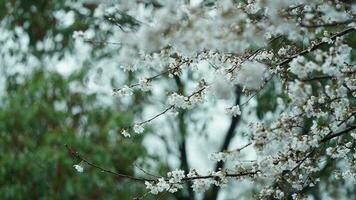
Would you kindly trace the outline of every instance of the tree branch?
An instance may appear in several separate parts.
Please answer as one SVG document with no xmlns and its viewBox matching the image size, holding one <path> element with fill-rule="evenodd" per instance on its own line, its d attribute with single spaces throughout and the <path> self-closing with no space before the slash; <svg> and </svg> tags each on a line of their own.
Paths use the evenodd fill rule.
<svg viewBox="0 0 356 200">
<path fill-rule="evenodd" d="M 347 133 L 352 130 L 356 129 L 356 125 L 352 125 L 350 126 L 344 130 L 336 133 L 325 136 L 320 142 L 320 143 L 324 143 L 336 137 L 338 137 L 346 133 Z"/>
<path fill-rule="evenodd" d="M 312 51 L 313 51 L 322 47 L 324 45 L 329 43 L 325 42 L 322 41 L 316 44 L 311 46 L 311 47 L 304 50 L 282 61 L 278 63 L 277 62 L 277 66 L 281 66 L 286 64 L 290 62 L 295 58 L 299 56 L 305 55 Z M 335 40 L 338 37 L 340 37 L 349 33 L 356 31 L 356 29 L 351 27 L 352 28 L 348 28 L 338 33 L 337 33 L 330 37 L 331 40 Z"/>
<path fill-rule="evenodd" d="M 94 168 L 95 168 L 101 171 L 106 173 L 111 174 L 118 177 L 123 178 L 131 179 L 132 180 L 141 182 L 150 181 L 154 181 L 153 179 L 149 179 L 137 177 L 132 176 L 115 172 L 107 169 L 105 169 L 89 161 L 79 154 L 78 152 L 71 148 L 66 144 L 65 145 L 65 146 L 70 154 L 71 156 L 75 158 L 81 162 L 83 162 Z"/>
</svg>

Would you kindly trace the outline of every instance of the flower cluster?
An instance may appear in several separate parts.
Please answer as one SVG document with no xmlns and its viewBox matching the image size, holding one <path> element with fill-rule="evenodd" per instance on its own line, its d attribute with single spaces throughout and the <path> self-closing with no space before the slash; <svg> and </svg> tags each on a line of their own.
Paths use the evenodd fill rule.
<svg viewBox="0 0 356 200">
<path fill-rule="evenodd" d="M 241 115 L 241 113 L 240 106 L 238 105 L 234 106 L 231 107 L 226 109 L 226 113 L 233 115 L 235 117 L 239 115 Z"/>
<path fill-rule="evenodd" d="M 82 173 L 84 171 L 84 167 L 82 165 L 78 164 L 77 165 L 73 165 L 73 166 L 77 172 L 78 171 L 80 173 Z"/>
<path fill-rule="evenodd" d="M 193 170 L 175 170 L 160 178 L 146 182 L 147 189 L 153 194 L 166 191 L 174 193 L 183 188 L 183 185 L 190 181 L 192 189 L 197 192 L 203 192 L 215 185 L 220 187 L 226 184 L 228 178 L 240 179 L 255 178 L 259 199 L 283 199 L 288 196 L 297 199 L 301 199 L 306 188 L 318 186 L 318 174 L 325 164 L 325 158 L 332 160 L 333 175 L 343 179 L 353 179 L 349 174 L 354 174 L 355 106 L 356 86 L 354 49 L 346 37 L 355 32 L 355 6 L 343 1 L 304 1 L 247 0 L 237 3 L 231 0 L 221 0 L 206 6 L 207 3 L 184 3 L 180 1 L 168 1 L 159 6 L 139 1 L 124 2 L 112 8 L 108 4 L 97 8 L 104 12 L 109 12 L 115 16 L 116 10 L 123 10 L 133 17 L 131 24 L 121 27 L 122 31 L 115 31 L 108 39 L 116 41 L 124 41 L 117 54 L 112 56 L 111 60 L 130 72 L 124 79 L 123 87 L 113 91 L 120 97 L 132 95 L 135 88 L 148 92 L 144 102 L 150 102 L 150 108 L 161 109 L 162 105 L 152 106 L 152 102 L 163 102 L 169 106 L 152 117 L 131 127 L 135 133 L 142 133 L 147 125 L 162 115 L 175 111 L 192 120 L 178 119 L 178 124 L 170 124 L 169 130 L 180 129 L 183 142 L 196 131 L 197 127 L 210 127 L 203 130 L 208 132 L 212 124 L 209 117 L 218 115 L 216 109 L 222 104 L 226 108 L 233 93 L 240 99 L 247 99 L 246 103 L 237 103 L 225 110 L 227 114 L 234 116 L 233 120 L 241 119 L 239 126 L 251 145 L 251 154 L 257 155 L 252 162 L 242 162 L 243 155 L 228 150 L 229 144 L 220 152 L 210 154 L 210 159 L 225 165 L 217 165 L 217 170 L 202 175 Z M 215 93 L 224 93 L 224 99 L 217 99 Z M 102 50 L 104 54 L 113 50 L 108 47 Z M 243 88 L 242 92 L 234 91 L 230 88 Z M 128 131 L 123 131 L 122 136 L 129 137 Z M 148 77 L 141 79 L 132 78 L 132 74 L 138 77 Z M 73 35 L 82 37 L 84 32 Z M 186 121 L 194 121 L 194 124 L 186 124 Z M 187 148 L 182 143 L 178 148 Z M 172 148 L 171 144 L 167 142 L 167 148 Z M 131 85 L 132 80 L 138 81 Z M 233 128 L 231 134 L 235 133 Z"/>
<path fill-rule="evenodd" d="M 185 172 L 182 170 L 173 170 L 175 171 L 168 172 L 167 175 L 167 179 L 161 178 L 159 178 L 156 182 L 152 183 L 153 182 L 147 181 L 145 182 L 146 188 L 153 194 L 157 194 L 160 192 L 167 191 L 173 193 L 177 192 L 180 189 L 182 189 L 182 184 L 181 186 L 182 181 L 185 177 Z"/>
</svg>

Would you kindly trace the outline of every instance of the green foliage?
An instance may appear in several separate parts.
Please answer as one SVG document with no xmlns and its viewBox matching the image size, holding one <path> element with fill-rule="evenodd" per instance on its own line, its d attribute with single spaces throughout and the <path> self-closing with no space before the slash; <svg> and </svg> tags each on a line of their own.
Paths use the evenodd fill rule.
<svg viewBox="0 0 356 200">
<path fill-rule="evenodd" d="M 124 113 L 120 113 L 111 107 L 99 106 L 97 95 L 87 95 L 72 91 L 71 87 L 79 88 L 84 85 L 84 72 L 65 78 L 55 73 L 37 71 L 22 80 L 16 75 L 7 78 L 6 96 L 1 99 L 0 122 L 0 199 L 71 199 L 75 198 L 84 199 L 131 199 L 141 193 L 144 185 L 117 178 L 84 165 L 84 173 L 79 173 L 72 167 L 79 162 L 70 157 L 64 145 L 67 144 L 76 150 L 89 160 L 103 167 L 125 174 L 133 174 L 133 161 L 146 155 L 141 143 L 142 138 L 138 137 L 128 140 L 123 138 L 119 132 L 120 127 L 131 122 L 131 117 Z"/>
<path fill-rule="evenodd" d="M 84 173 L 78 173 L 72 166 L 80 162 L 72 158 L 65 147 L 66 143 L 90 161 L 105 168 L 125 174 L 133 174 L 133 162 L 147 156 L 145 151 L 141 144 L 142 138 L 138 136 L 129 140 L 122 137 L 119 132 L 122 127 L 132 123 L 132 114 L 118 112 L 113 106 L 103 106 L 95 94 L 84 94 L 76 91 L 76 89 L 85 88 L 86 70 L 66 78 L 57 73 L 45 71 L 46 67 L 25 76 L 14 74 L 16 75 L 6 76 L 6 94 L 0 98 L 0 199 L 131 199 L 143 193 L 144 185 L 128 180 L 118 178 L 84 165 Z M 18 27 L 22 27 L 30 39 L 29 52 L 40 58 L 55 53 L 60 55 L 65 52 L 70 52 L 72 43 L 72 35 L 74 30 L 84 30 L 91 25 L 90 16 L 97 5 L 93 3 L 81 3 L 91 14 L 85 17 L 76 9 L 70 8 L 67 0 L 25 0 L 0 0 L 0 20 L 5 23 L 9 30 L 14 30 Z M 66 27 L 60 26 L 55 14 L 57 11 L 73 12 L 75 20 L 73 24 Z M 36 49 L 36 44 L 47 39 L 54 41 L 54 48 L 49 50 Z M 1 66 L 8 68 L 12 66 Z"/>
</svg>

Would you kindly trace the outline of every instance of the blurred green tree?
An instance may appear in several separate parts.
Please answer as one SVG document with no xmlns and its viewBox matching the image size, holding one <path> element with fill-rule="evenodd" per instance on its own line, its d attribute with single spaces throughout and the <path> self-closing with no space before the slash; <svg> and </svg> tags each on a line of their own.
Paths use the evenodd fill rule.
<svg viewBox="0 0 356 200">
<path fill-rule="evenodd" d="M 131 123 L 132 119 L 129 113 L 118 112 L 114 106 L 103 105 L 96 94 L 86 94 L 78 92 L 78 88 L 85 87 L 85 81 L 88 70 L 82 70 L 68 77 L 64 77 L 58 73 L 48 71 L 46 67 L 39 66 L 30 74 L 25 75 L 6 73 L 6 69 L 13 66 L 1 66 L 6 83 L 5 90 L 0 92 L 5 95 L 0 97 L 0 199 L 131 199 L 143 193 L 144 185 L 114 176 L 110 176 L 83 164 L 85 172 L 81 173 L 76 172 L 73 166 L 79 162 L 69 154 L 65 146 L 67 144 L 79 152 L 92 162 L 119 173 L 134 174 L 133 162 L 148 156 L 141 144 L 142 138 L 138 137 L 128 140 L 123 139 L 119 131 L 122 126 Z M 45 0 L 13 1 L 0 0 L 0 21 L 7 29 L 14 30 L 20 26 L 29 37 L 28 53 L 40 58 L 56 53 L 60 55 L 67 51 L 71 51 L 72 44 L 71 39 L 74 30 L 85 30 L 90 25 L 90 17 L 82 18 L 82 12 L 86 12 L 86 16 L 91 15 L 95 4 L 77 2 L 78 6 L 73 9 L 74 2 L 65 0 L 49 1 Z M 47 40 L 53 42 L 53 48 L 47 49 L 39 47 Z M 73 21 L 68 24 L 60 24 L 63 16 L 70 16 L 65 21 Z"/>
<path fill-rule="evenodd" d="M 16 79 L 16 75 L 7 78 L 6 95 L 1 99 L 0 120 L 0 199 L 118 199 L 131 199 L 143 189 L 143 185 L 127 180 L 116 178 L 84 165 L 84 173 L 79 173 L 74 170 L 73 165 L 78 163 L 70 157 L 64 145 L 67 144 L 80 152 L 93 162 L 122 173 L 133 174 L 133 164 L 135 160 L 145 155 L 145 151 L 140 145 L 142 138 L 138 137 L 128 140 L 123 139 L 118 130 L 121 125 L 128 123 L 131 119 L 129 115 L 115 111 L 112 107 L 102 106 L 97 102 L 96 94 L 87 95 L 71 91 L 70 86 L 75 83 L 79 88 L 83 81 L 84 73 L 75 74 L 67 78 L 52 72 L 35 71 L 20 84 Z"/>
</svg>

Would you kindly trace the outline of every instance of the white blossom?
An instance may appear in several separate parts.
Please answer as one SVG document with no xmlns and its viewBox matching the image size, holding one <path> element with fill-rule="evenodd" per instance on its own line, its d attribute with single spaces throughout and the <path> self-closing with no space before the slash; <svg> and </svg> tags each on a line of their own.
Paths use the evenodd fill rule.
<svg viewBox="0 0 356 200">
<path fill-rule="evenodd" d="M 134 132 L 138 134 L 142 133 L 144 130 L 144 129 L 143 125 L 139 124 L 135 124 L 133 128 Z"/>
<path fill-rule="evenodd" d="M 188 98 L 182 95 L 180 95 L 176 93 L 172 93 L 168 98 L 168 104 L 169 104 L 178 108 L 182 108 L 184 109 L 189 107 L 189 103 Z"/>
<path fill-rule="evenodd" d="M 84 32 L 82 31 L 74 31 L 72 36 L 74 37 L 72 38 L 79 38 L 84 36 Z"/>
<path fill-rule="evenodd" d="M 241 111 L 239 105 L 235 105 L 237 106 L 233 106 L 229 108 L 225 108 L 227 109 L 225 110 L 227 114 L 230 114 L 234 116 L 235 117 L 239 115 L 241 115 Z"/>
<path fill-rule="evenodd" d="M 241 85 L 246 89 L 251 90 L 256 90 L 260 88 L 263 84 L 264 80 L 264 76 L 266 68 L 266 65 L 256 61 L 246 61 L 241 65 L 241 69 L 237 71 L 236 82 L 237 83 Z"/>
<path fill-rule="evenodd" d="M 193 191 L 198 192 L 203 192 L 207 190 L 213 183 L 214 185 L 214 180 L 210 179 L 203 179 L 199 180 L 200 179 L 193 181 L 193 185 L 191 186 L 193 189 Z"/>
<path fill-rule="evenodd" d="M 84 167 L 82 165 L 78 164 L 74 165 L 73 166 L 77 172 L 82 173 L 84 171 Z"/>
<path fill-rule="evenodd" d="M 125 85 L 125 86 L 117 90 L 114 90 L 114 95 L 119 95 L 117 96 L 122 97 L 131 96 L 133 93 L 132 87 L 131 89 L 129 86 Z"/>
<path fill-rule="evenodd" d="M 131 137 L 130 133 L 125 129 L 124 128 L 121 132 L 121 134 L 125 137 Z"/>
<path fill-rule="evenodd" d="M 151 85 L 149 80 L 144 78 L 143 80 L 142 78 L 139 82 L 139 86 L 142 91 L 149 91 L 151 89 Z"/>
<path fill-rule="evenodd" d="M 163 179 L 165 178 L 159 178 L 157 183 L 153 183 L 148 181 L 145 182 L 146 188 L 151 192 L 149 193 L 156 194 L 157 194 L 161 192 L 166 191 L 170 188 L 170 185 Z"/>
</svg>

